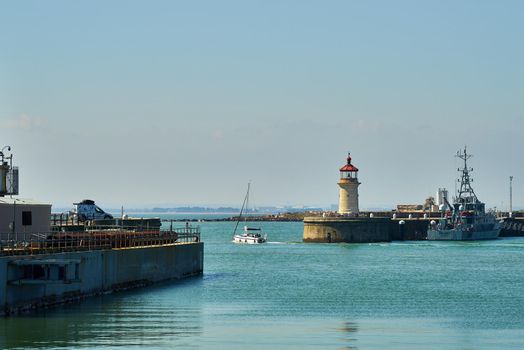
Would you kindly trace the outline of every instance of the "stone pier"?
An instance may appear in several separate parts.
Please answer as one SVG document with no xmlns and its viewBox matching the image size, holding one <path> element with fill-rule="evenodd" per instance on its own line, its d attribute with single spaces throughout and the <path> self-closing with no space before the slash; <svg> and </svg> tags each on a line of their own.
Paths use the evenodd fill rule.
<svg viewBox="0 0 524 350">
<path fill-rule="evenodd" d="M 396 240 L 425 240 L 427 237 L 427 231 L 431 218 L 406 218 L 402 219 L 359 217 L 355 216 L 350 217 L 344 216 L 338 217 L 308 217 L 304 218 L 304 224 L 303 241 L 314 243 L 338 243 L 342 242 L 351 243 L 359 243 L 388 242 Z"/>
<path fill-rule="evenodd" d="M 306 217 L 304 220 L 304 227 L 303 242 L 331 243 L 344 242 L 351 243 L 386 242 L 391 241 L 390 232 L 390 223 L 391 219 L 387 218 L 344 217 Z"/>
</svg>

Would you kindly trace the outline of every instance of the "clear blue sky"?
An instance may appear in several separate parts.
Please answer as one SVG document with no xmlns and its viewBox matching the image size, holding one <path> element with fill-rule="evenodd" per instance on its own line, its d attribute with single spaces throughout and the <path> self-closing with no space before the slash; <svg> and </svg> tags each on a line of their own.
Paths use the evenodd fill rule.
<svg viewBox="0 0 524 350">
<path fill-rule="evenodd" d="M 475 191 L 489 206 L 508 207 L 508 176 L 514 175 L 514 206 L 524 206 L 524 164 L 522 160 L 524 123 L 524 1 L 249 1 L 1 1 L 0 22 L 0 143 L 12 145 L 21 173 L 21 196 L 47 201 L 62 207 L 82 198 L 92 198 L 103 206 L 204 205 L 240 205 L 248 181 L 252 179 L 256 205 L 327 205 L 338 202 L 338 168 L 343 165 L 347 150 L 352 152 L 354 162 L 360 169 L 360 207 L 386 207 L 401 203 L 420 203 L 440 186 L 453 190 L 458 163 L 452 155 L 466 143 L 471 151 Z"/>
</svg>

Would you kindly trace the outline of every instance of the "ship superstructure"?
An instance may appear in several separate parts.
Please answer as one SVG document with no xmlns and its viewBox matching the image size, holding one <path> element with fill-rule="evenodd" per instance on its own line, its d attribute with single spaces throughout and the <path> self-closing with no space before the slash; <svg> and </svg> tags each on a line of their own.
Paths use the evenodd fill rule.
<svg viewBox="0 0 524 350">
<path fill-rule="evenodd" d="M 471 157 L 467 152 L 466 146 L 463 151 L 459 151 L 456 156 L 463 161 L 463 167 L 458 169 L 461 175 L 458 181 L 460 184 L 452 204 L 448 204 L 450 211 L 443 210 L 442 218 L 437 221 L 432 220 L 428 231 L 427 240 L 475 240 L 496 239 L 500 232 L 500 228 L 495 216 L 493 213 L 487 213 L 485 209 L 485 204 L 478 199 L 471 185 L 472 179 L 470 175 L 473 169 L 468 167 L 467 162 Z"/>
</svg>

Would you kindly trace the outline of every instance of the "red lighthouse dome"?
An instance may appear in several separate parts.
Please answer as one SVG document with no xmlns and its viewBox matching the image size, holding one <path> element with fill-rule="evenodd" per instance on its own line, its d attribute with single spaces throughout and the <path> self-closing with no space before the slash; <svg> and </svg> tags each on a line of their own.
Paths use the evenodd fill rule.
<svg viewBox="0 0 524 350">
<path fill-rule="evenodd" d="M 352 159 L 349 152 L 348 151 L 347 163 L 348 164 L 346 164 L 340 168 L 340 178 L 343 179 L 356 179 L 357 177 L 358 168 L 354 166 L 351 162 Z"/>
</svg>

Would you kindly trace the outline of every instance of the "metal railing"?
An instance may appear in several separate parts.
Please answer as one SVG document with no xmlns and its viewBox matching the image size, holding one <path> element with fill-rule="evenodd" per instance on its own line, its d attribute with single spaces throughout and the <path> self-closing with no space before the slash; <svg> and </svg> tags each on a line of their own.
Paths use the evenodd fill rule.
<svg viewBox="0 0 524 350">
<path fill-rule="evenodd" d="M 50 217 L 50 223 L 52 227 L 61 226 L 76 225 L 80 225 L 82 224 L 77 215 L 75 215 L 68 213 L 52 213 Z"/>
<path fill-rule="evenodd" d="M 28 255 L 91 250 L 112 249 L 121 249 L 191 243 L 200 242 L 200 227 L 194 227 L 187 224 L 183 227 L 175 227 L 171 225 L 168 230 L 137 230 L 137 227 L 107 226 L 93 226 L 81 231 L 58 231 L 47 233 L 27 234 L 23 236 L 15 236 L 11 233 L 0 234 L 0 256 L 19 255 Z"/>
<path fill-rule="evenodd" d="M 135 218 L 137 217 L 125 218 L 102 218 L 96 215 L 91 215 L 83 214 L 79 215 L 72 213 L 52 213 L 50 217 L 50 224 L 52 228 L 60 227 L 64 228 L 76 226 L 91 226 L 100 223 L 122 226 L 123 224 L 129 226 L 145 228 L 158 228 L 161 224 L 161 220 L 158 218 L 147 217 Z"/>
</svg>

